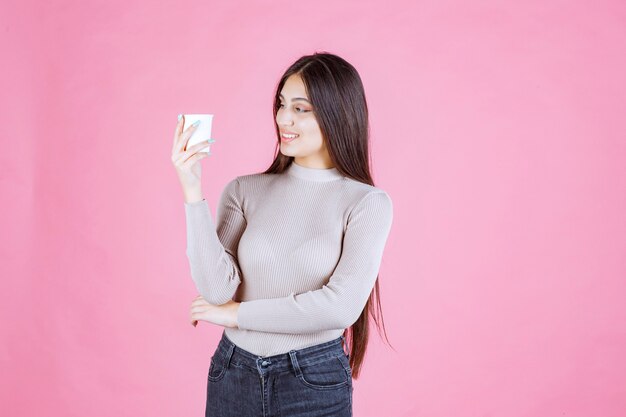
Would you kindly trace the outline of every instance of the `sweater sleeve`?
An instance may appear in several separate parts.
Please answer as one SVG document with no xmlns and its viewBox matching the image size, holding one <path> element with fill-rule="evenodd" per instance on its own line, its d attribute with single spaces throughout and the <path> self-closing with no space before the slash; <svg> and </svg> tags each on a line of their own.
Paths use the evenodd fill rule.
<svg viewBox="0 0 626 417">
<path fill-rule="evenodd" d="M 247 223 L 242 208 L 239 180 L 235 178 L 226 185 L 221 195 L 217 210 L 217 221 L 215 225 L 212 219 L 210 210 L 206 200 L 185 204 L 187 236 L 187 246 L 186 253 L 189 263 L 192 278 L 200 295 L 211 304 L 220 305 L 230 301 L 242 279 L 241 273 L 237 258 L 238 245 Z"/>
<path fill-rule="evenodd" d="M 343 238 L 342 253 L 339 261 L 327 284 L 320 289 L 299 294 L 292 293 L 288 296 L 280 298 L 251 300 L 240 303 L 238 314 L 238 328 L 266 332 L 298 334 L 335 329 L 344 329 L 352 325 L 358 318 L 363 310 L 373 288 L 377 277 L 386 241 L 391 228 L 393 213 L 392 201 L 386 192 L 377 190 L 369 193 L 358 203 L 349 215 L 346 229 Z"/>
</svg>

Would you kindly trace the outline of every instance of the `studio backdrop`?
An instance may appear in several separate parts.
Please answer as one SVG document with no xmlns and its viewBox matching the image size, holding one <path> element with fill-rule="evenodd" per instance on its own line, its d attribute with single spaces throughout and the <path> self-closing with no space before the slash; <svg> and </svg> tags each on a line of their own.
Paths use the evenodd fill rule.
<svg viewBox="0 0 626 417">
<path fill-rule="evenodd" d="M 354 416 L 461 417 L 626 416 L 626 216 L 626 77 L 626 5 L 620 1 L 314 1 L 25 1 L 0 5 L 2 67 L 0 81 L 0 174 L 2 209 L 0 276 L 0 413 L 7 416 L 96 417 L 203 416 L 209 360 L 223 329 L 203 322 L 195 328 L 189 323 L 189 307 L 197 294 L 185 254 L 186 237 L 183 195 L 169 156 L 178 113 L 213 113 L 212 155 L 202 161 L 202 188 L 213 214 L 224 186 L 234 177 L 264 171 L 273 160 L 276 142 L 272 105 L 275 85 L 289 64 L 302 55 L 325 51 L 344 57 L 359 71 L 365 88 L 370 117 L 372 168 L 375 183 L 392 197 L 395 215 L 378 276 L 384 321 L 390 347 L 373 327 L 361 376 L 354 381 Z"/>
</svg>

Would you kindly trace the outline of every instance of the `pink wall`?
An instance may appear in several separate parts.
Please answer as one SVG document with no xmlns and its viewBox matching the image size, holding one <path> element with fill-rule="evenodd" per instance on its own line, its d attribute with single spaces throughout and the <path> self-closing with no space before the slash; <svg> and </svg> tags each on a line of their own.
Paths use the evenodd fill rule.
<svg viewBox="0 0 626 417">
<path fill-rule="evenodd" d="M 225 183 L 235 177 L 268 167 L 274 148 L 271 94 L 282 71 L 300 55 L 325 50 L 341 55 L 357 67 L 364 81 L 371 111 L 374 175 L 378 186 L 391 193 L 396 213 L 380 274 L 386 327 L 395 352 L 374 336 L 361 379 L 355 381 L 355 416 L 485 417 L 490 416 L 626 416 L 626 142 L 624 112 L 626 97 L 626 7 L 623 1 L 511 1 L 352 2 L 338 1 L 197 2 L 95 1 L 14 2 L 2 5 L 1 152 L 2 215 L 0 333 L 0 410 L 3 415 L 44 416 L 194 416 L 203 415 L 208 362 L 222 328 L 188 324 L 189 305 L 196 294 L 186 261 L 183 197 L 169 157 L 178 112 L 214 112 L 213 156 L 203 161 L 204 189 L 213 209 Z"/>
</svg>

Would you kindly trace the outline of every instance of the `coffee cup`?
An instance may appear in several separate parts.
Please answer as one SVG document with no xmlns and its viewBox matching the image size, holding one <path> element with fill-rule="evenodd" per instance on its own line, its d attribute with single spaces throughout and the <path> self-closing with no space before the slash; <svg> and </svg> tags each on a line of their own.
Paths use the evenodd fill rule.
<svg viewBox="0 0 626 417">
<path fill-rule="evenodd" d="M 195 122 L 200 121 L 199 125 L 195 129 L 195 130 L 187 142 L 186 149 L 188 149 L 194 145 L 211 139 L 211 134 L 213 114 L 184 114 L 185 124 L 184 122 L 183 131 L 185 130 Z M 209 152 L 210 144 L 208 147 L 200 149 L 203 152 Z"/>
</svg>

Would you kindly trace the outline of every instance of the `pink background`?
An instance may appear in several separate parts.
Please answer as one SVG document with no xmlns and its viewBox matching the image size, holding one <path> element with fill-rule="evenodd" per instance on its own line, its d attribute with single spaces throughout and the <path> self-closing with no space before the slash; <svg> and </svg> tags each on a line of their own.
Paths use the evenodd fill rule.
<svg viewBox="0 0 626 417">
<path fill-rule="evenodd" d="M 362 377 L 355 381 L 354 416 L 507 416 L 626 416 L 626 143 L 624 109 L 626 98 L 626 7 L 623 1 L 410 1 L 289 1 L 223 2 L 76 1 L 14 2 L 2 4 L 1 151 L 2 217 L 0 332 L 0 408 L 5 416 L 203 416 L 208 363 L 222 329 L 202 322 L 197 329 L 188 323 L 189 305 L 196 294 L 186 259 L 183 197 L 169 156 L 177 113 L 214 112 L 214 155 L 203 161 L 203 188 L 213 210 L 224 185 L 234 177 L 269 167 L 274 149 L 272 93 L 280 75 L 300 55 L 326 50 L 347 58 L 362 74 L 371 111 L 373 168 L 376 185 L 390 192 L 396 212 L 380 273 L 386 327 L 394 350 L 384 345 L 375 330 Z"/>
</svg>

